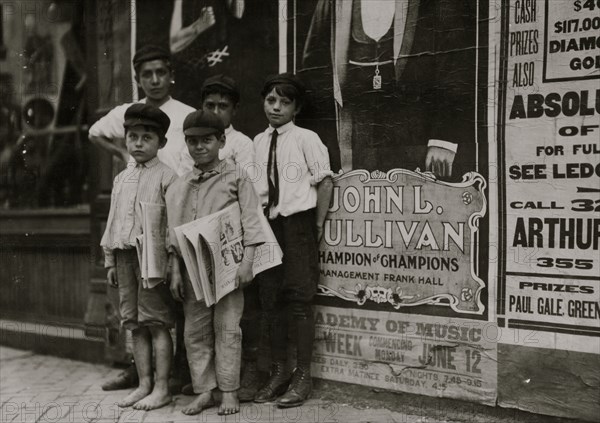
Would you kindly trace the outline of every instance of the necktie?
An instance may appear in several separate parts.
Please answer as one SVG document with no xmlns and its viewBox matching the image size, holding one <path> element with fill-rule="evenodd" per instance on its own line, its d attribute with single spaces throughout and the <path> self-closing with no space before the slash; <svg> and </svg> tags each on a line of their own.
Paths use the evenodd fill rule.
<svg viewBox="0 0 600 423">
<path fill-rule="evenodd" d="M 268 203 L 265 211 L 267 214 L 272 206 L 277 206 L 279 197 L 279 179 L 277 165 L 277 158 L 276 153 L 278 132 L 275 129 L 272 134 L 269 151 L 267 170 L 268 178 Z"/>
<path fill-rule="evenodd" d="M 213 177 L 214 176 L 219 174 L 218 170 L 213 169 L 208 171 L 203 171 L 199 169 L 195 166 L 193 170 L 194 172 L 195 178 L 197 182 L 203 182 Z"/>
</svg>

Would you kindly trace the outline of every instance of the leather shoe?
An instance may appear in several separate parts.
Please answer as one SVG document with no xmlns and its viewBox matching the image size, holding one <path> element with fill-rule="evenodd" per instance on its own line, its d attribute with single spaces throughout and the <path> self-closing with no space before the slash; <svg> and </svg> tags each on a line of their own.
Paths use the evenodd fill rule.
<svg viewBox="0 0 600 423">
<path fill-rule="evenodd" d="M 257 365 L 256 361 L 247 361 L 241 379 L 240 385 L 240 389 L 238 391 L 238 398 L 240 402 L 249 402 L 253 401 L 259 388 L 261 385 L 261 379 Z"/>
<path fill-rule="evenodd" d="M 285 369 L 285 363 L 281 362 L 273 362 L 271 375 L 266 385 L 261 388 L 256 394 L 254 401 L 256 403 L 264 403 L 273 401 L 285 392 L 289 384 L 289 376 Z"/>
<path fill-rule="evenodd" d="M 127 389 L 133 388 L 138 386 L 139 381 L 137 371 L 135 365 L 131 365 L 123 371 L 113 379 L 110 380 L 104 383 L 100 388 L 104 391 L 109 391 Z"/>
<path fill-rule="evenodd" d="M 281 408 L 288 408 L 300 406 L 308 399 L 312 391 L 312 380 L 309 369 L 297 368 L 294 373 L 289 388 L 286 393 L 277 400 L 277 406 Z"/>
</svg>

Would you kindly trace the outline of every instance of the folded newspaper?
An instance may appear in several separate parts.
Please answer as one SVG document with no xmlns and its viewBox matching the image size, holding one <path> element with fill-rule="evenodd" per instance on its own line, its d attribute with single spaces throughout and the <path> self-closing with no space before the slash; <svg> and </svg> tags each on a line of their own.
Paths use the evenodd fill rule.
<svg viewBox="0 0 600 423">
<path fill-rule="evenodd" d="M 227 294 L 236 289 L 236 277 L 237 271 L 243 259 L 244 250 L 240 208 L 237 202 L 220 211 L 174 228 L 175 235 L 197 300 L 204 300 L 208 306 L 212 306 Z M 265 243 L 256 247 L 254 261 L 252 269 L 254 276 L 263 271 L 281 264 L 282 260 L 282 251 L 278 244 L 266 218 L 260 211 L 261 226 L 266 239 Z"/>
<path fill-rule="evenodd" d="M 136 237 L 136 247 L 140 269 L 143 288 L 152 288 L 164 281 L 166 277 L 168 258 L 166 247 L 167 226 L 166 215 L 166 209 L 164 205 L 141 202 L 142 218 L 142 234 Z"/>
</svg>

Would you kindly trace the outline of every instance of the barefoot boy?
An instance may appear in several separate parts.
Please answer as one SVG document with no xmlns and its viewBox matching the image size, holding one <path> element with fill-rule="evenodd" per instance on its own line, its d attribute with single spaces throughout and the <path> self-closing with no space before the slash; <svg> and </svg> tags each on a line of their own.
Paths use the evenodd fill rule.
<svg viewBox="0 0 600 423">
<path fill-rule="evenodd" d="M 240 91 L 234 79 L 225 75 L 216 75 L 205 80 L 201 91 L 202 109 L 216 114 L 223 121 L 225 128 L 226 143 L 224 148 L 219 151 L 219 159 L 231 158 L 236 164 L 237 168 L 249 173 L 255 170 L 254 147 L 251 139 L 233 127 L 232 122 L 238 110 L 240 99 Z M 238 395 L 240 402 L 252 401 L 259 387 L 260 379 L 257 365 L 260 334 L 260 324 L 259 315 L 260 309 L 257 284 L 251 283 L 244 290 L 244 310 L 241 322 L 243 344 L 242 345 L 242 374 Z"/>
<path fill-rule="evenodd" d="M 218 387 L 223 394 L 218 414 L 233 414 L 239 412 L 239 400 L 237 394 L 240 383 L 241 341 L 240 321 L 244 305 L 243 289 L 236 289 L 210 308 L 202 301 L 197 301 L 186 270 L 181 262 L 181 254 L 178 250 L 173 228 L 221 210 L 235 202 L 239 202 L 243 230 L 244 256 L 236 276 L 238 287 L 242 288 L 252 281 L 252 268 L 255 246 L 266 241 L 261 229 L 257 197 L 252 184 L 242 171 L 230 160 L 219 160 L 219 152 L 226 144 L 224 122 L 213 113 L 200 110 L 189 114 L 184 121 L 184 131 L 189 152 L 195 163 L 193 170 L 180 178 L 170 187 L 166 199 L 170 234 L 171 292 L 175 298 L 184 303 L 185 325 L 184 334 L 194 393 L 199 394 L 182 412 L 189 415 L 196 414 L 213 405 L 212 390 Z"/>
<path fill-rule="evenodd" d="M 166 190 L 176 178 L 176 174 L 157 158 L 157 153 L 167 142 L 165 135 L 171 122 L 168 116 L 159 109 L 146 104 L 139 103 L 131 106 L 126 110 L 124 123 L 126 148 L 136 165 L 130 166 L 115 177 L 109 214 L 106 228 L 101 244 L 105 252 L 105 265 L 108 269 L 107 279 L 110 284 L 119 288 L 119 300 L 122 325 L 132 332 L 134 357 L 139 377 L 139 386 L 117 404 L 121 407 L 132 407 L 141 410 L 149 410 L 161 407 L 172 401 L 167 387 L 172 355 L 172 343 L 169 330 L 175 324 L 172 312 L 168 305 L 169 291 L 165 282 L 151 288 L 144 288 L 141 281 L 139 264 L 135 247 L 136 237 L 142 233 L 141 202 L 164 205 Z M 153 355 L 156 366 L 156 378 L 153 377 Z"/>
</svg>

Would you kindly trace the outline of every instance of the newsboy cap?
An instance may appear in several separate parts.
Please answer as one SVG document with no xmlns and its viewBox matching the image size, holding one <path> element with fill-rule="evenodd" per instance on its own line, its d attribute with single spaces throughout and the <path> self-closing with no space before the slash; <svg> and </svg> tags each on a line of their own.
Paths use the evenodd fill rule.
<svg viewBox="0 0 600 423">
<path fill-rule="evenodd" d="M 206 79 L 202 85 L 202 92 L 208 87 L 214 86 L 218 86 L 222 87 L 239 95 L 239 89 L 235 80 L 228 76 L 220 74 L 212 76 Z"/>
<path fill-rule="evenodd" d="M 144 103 L 135 103 L 126 110 L 125 115 L 124 127 L 126 128 L 139 125 L 157 128 L 157 132 L 164 137 L 170 125 L 170 118 L 160 109 Z"/>
<path fill-rule="evenodd" d="M 162 47 L 154 45 L 144 45 L 137 50 L 133 58 L 133 64 L 135 68 L 140 65 L 144 62 L 155 60 L 170 60 L 170 52 L 166 49 Z"/>
<path fill-rule="evenodd" d="M 264 95 L 268 94 L 268 92 L 273 85 L 282 84 L 288 84 L 294 86 L 300 95 L 302 96 L 306 93 L 306 88 L 302 81 L 298 77 L 292 73 L 287 72 L 268 77 L 263 87 L 262 93 Z"/>
<path fill-rule="evenodd" d="M 211 112 L 200 110 L 188 114 L 184 121 L 183 126 L 184 134 L 187 136 L 201 136 L 219 133 L 224 133 L 225 129 L 223 122 L 217 115 Z"/>
</svg>

